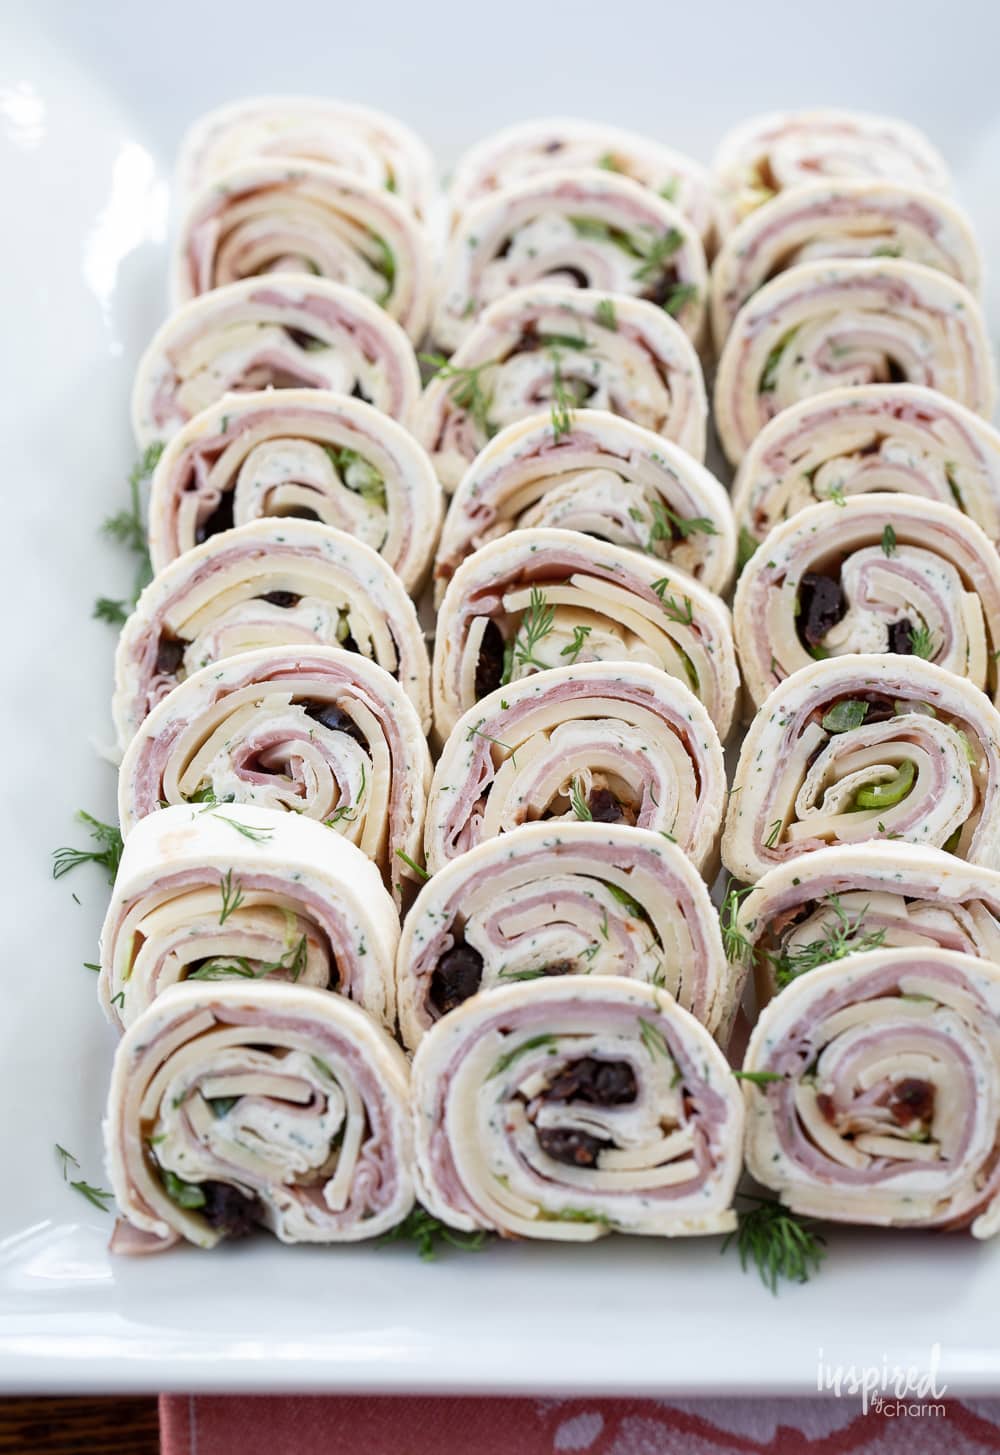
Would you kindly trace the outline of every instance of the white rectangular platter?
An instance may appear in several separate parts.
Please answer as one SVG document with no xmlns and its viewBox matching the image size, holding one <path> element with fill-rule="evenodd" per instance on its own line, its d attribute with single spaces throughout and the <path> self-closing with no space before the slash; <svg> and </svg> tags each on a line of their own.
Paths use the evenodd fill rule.
<svg viewBox="0 0 1000 1455">
<path fill-rule="evenodd" d="M 1000 1249 L 959 1237 L 837 1234 L 819 1279 L 774 1298 L 714 1240 L 673 1245 L 616 1239 L 592 1246 L 502 1246 L 422 1264 L 411 1247 L 287 1250 L 264 1238 L 207 1256 L 193 1251 L 128 1263 L 106 1253 L 110 1222 L 62 1182 L 52 1144 L 70 1147 L 91 1182 L 103 1182 L 98 1130 L 113 1042 L 81 962 L 93 959 L 107 889 L 97 870 L 55 883 L 48 877 L 51 848 L 72 840 L 75 809 L 113 817 L 113 770 L 97 751 L 108 742 L 112 633 L 89 615 L 95 594 L 121 594 L 128 569 L 96 527 L 120 499 L 133 454 L 126 407 L 135 360 L 164 310 L 169 164 L 184 124 L 198 113 L 240 93 L 294 91 L 340 95 L 396 111 L 425 135 L 445 163 L 489 129 L 517 118 L 562 113 L 624 123 L 707 160 L 720 133 L 740 117 L 769 107 L 838 104 L 900 114 L 924 127 L 949 158 L 991 264 L 1000 242 L 1000 95 L 996 83 L 1000 6 L 839 0 L 836 6 L 678 4 L 636 0 L 628 7 L 511 0 L 498 7 L 387 0 L 376 6 L 301 0 L 293 7 L 180 0 L 158 6 L 42 0 L 0 16 L 0 149 L 4 226 L 0 233 L 5 703 L 2 717 L 4 938 L 0 1014 L 0 1389 L 11 1391 L 204 1389 L 630 1393 L 804 1393 L 816 1388 L 817 1362 L 927 1364 L 940 1344 L 939 1379 L 956 1395 L 1000 1389 Z M 991 324 L 1000 322 L 996 288 L 989 297 Z"/>
</svg>

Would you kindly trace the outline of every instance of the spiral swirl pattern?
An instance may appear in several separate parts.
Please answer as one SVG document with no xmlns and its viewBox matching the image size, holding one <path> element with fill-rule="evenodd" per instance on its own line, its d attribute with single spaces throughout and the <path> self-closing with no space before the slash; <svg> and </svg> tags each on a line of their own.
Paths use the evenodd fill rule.
<svg viewBox="0 0 1000 1455">
<path fill-rule="evenodd" d="M 222 287 L 175 310 L 161 327 L 140 360 L 132 395 L 132 428 L 141 449 L 168 439 L 197 414 L 230 393 L 293 388 L 323 389 L 360 398 L 394 419 L 409 424 L 420 393 L 419 368 L 407 335 L 379 306 L 354 289 L 320 278 L 275 274 L 263 279 L 251 278 Z"/>
<path fill-rule="evenodd" d="M 657 832 L 678 845 L 700 868 L 714 857 L 725 796 L 725 776 L 720 739 L 705 709 L 688 689 L 652 666 L 591 663 L 544 672 L 493 692 L 459 720 L 446 742 L 434 771 L 425 832 L 426 862 L 432 873 L 474 845 L 531 821 L 544 820 L 557 828 L 570 821 L 634 824 Z"/>
<path fill-rule="evenodd" d="M 345 646 L 378 663 L 394 676 L 415 705 L 422 724 L 429 723 L 429 674 L 426 650 L 413 604 L 398 578 L 379 555 L 345 533 L 309 521 L 265 519 L 226 531 L 188 552 L 158 574 L 142 594 L 118 641 L 113 713 L 120 744 L 124 748 L 153 706 L 173 687 L 199 669 L 248 649 L 266 646 Z"/>
<path fill-rule="evenodd" d="M 413 1207 L 412 1146 L 408 1109 L 409 1075 L 404 1054 L 372 1019 L 341 996 L 324 996 L 304 987 L 264 982 L 253 986 L 187 984 L 166 990 L 123 1036 L 115 1056 L 105 1127 L 107 1165 L 122 1218 L 111 1245 L 115 1252 L 153 1252 L 185 1240 L 208 1249 L 261 1223 L 285 1243 L 337 1243 L 377 1237 L 403 1219 Z"/>
</svg>

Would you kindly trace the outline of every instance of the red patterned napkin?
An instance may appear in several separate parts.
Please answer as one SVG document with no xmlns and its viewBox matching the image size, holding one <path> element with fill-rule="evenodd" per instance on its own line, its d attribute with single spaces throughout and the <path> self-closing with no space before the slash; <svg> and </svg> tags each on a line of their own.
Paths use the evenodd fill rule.
<svg viewBox="0 0 1000 1455">
<path fill-rule="evenodd" d="M 162 1396 L 160 1406 L 163 1455 L 731 1455 L 946 1455 L 973 1455 L 1000 1450 L 1000 1401 L 944 1401 L 942 1413 L 921 1416 L 862 1413 L 856 1399 L 697 1400 L 693 1401 L 383 1397 L 210 1397 Z"/>
</svg>

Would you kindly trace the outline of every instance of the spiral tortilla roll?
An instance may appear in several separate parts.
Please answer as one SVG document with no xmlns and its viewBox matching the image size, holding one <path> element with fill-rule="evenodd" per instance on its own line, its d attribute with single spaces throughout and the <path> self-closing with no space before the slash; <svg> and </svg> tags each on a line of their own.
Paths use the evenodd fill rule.
<svg viewBox="0 0 1000 1455">
<path fill-rule="evenodd" d="M 856 177 L 882 180 L 947 192 L 952 184 L 945 162 L 921 131 L 900 120 L 858 112 L 829 109 L 773 113 L 748 119 L 727 133 L 717 151 L 713 167 L 723 196 L 727 221 L 730 226 L 775 195 L 816 181 Z"/>
<path fill-rule="evenodd" d="M 980 308 L 968 290 L 944 274 L 901 259 L 870 259 L 801 264 L 762 286 L 739 311 L 723 348 L 715 384 L 715 419 L 722 447 L 732 463 L 737 464 L 766 423 L 783 409 L 836 385 L 861 385 L 899 380 L 936 389 L 988 418 L 996 400 L 993 363 Z"/>
<path fill-rule="evenodd" d="M 100 999 L 106 1014 L 118 1027 L 129 1026 L 168 986 L 184 981 L 277 980 L 345 994 L 390 1031 L 395 1025 L 394 961 L 399 935 L 399 917 L 374 865 L 353 845 L 308 819 L 250 805 L 169 807 L 144 819 L 128 837 L 101 936 Z"/>
<path fill-rule="evenodd" d="M 727 236 L 711 271 L 711 320 L 716 348 L 720 350 L 739 309 L 769 279 L 797 264 L 834 258 L 899 257 L 945 272 L 976 294 L 980 287 L 981 259 L 976 239 L 966 215 L 941 195 L 923 188 L 866 179 L 840 179 L 834 182 L 813 182 L 782 193 L 754 211 Z"/>
<path fill-rule="evenodd" d="M 753 965 L 758 1002 L 762 1004 L 801 975 L 849 953 L 875 948 L 940 948 L 964 953 L 1000 965 L 1000 871 L 964 863 L 939 850 L 894 841 L 890 854 L 879 844 L 845 845 L 819 850 L 810 857 L 805 875 L 801 862 L 790 861 L 769 871 L 741 901 L 737 917 L 737 937 L 743 952 L 737 959 L 738 971 Z"/>
<path fill-rule="evenodd" d="M 438 605 L 454 570 L 474 551 L 512 530 L 541 526 L 575 529 L 620 546 L 628 546 L 684 569 L 709 590 L 722 593 L 728 585 L 735 564 L 736 538 L 728 494 L 713 475 L 683 450 L 631 422 L 603 411 L 580 410 L 574 412 L 567 431 L 554 438 L 550 415 L 537 415 L 508 427 L 490 441 L 466 472 L 451 502 L 434 567 Z"/>
<path fill-rule="evenodd" d="M 239 161 L 213 179 L 193 198 L 180 229 L 174 257 L 173 298 L 175 307 L 226 284 L 273 273 L 313 274 L 355 288 L 385 310 L 415 342 L 423 337 L 430 314 L 433 288 L 431 255 L 426 237 L 411 210 L 385 190 L 324 164 L 286 159 Z"/>
<path fill-rule="evenodd" d="M 672 441 L 701 461 L 705 454 L 707 405 L 701 365 L 688 337 L 664 311 L 640 300 L 545 284 L 519 290 L 487 308 L 467 339 L 424 389 L 413 430 L 428 451 L 444 488 L 452 491 L 487 441 L 505 426 L 536 414 L 541 409 L 589 408 L 605 410 L 624 417 Z"/>
<path fill-rule="evenodd" d="M 435 197 L 435 169 L 431 152 L 419 137 L 400 120 L 376 109 L 342 101 L 298 96 L 262 96 L 243 99 L 213 110 L 199 118 L 184 135 L 178 167 L 178 190 L 183 198 L 199 191 L 235 163 L 251 158 L 289 158 L 328 164 L 395 195 L 417 215 L 426 218 Z"/>
<path fill-rule="evenodd" d="M 722 846 L 722 859 L 735 878 L 753 883 L 775 866 L 797 859 L 808 869 L 809 856 L 828 845 L 880 841 L 891 858 L 897 840 L 946 849 L 969 863 L 995 867 L 1000 853 L 1000 713 L 977 687 L 930 663 L 913 657 L 858 655 L 822 661 L 800 669 L 776 688 L 759 710 L 744 739 L 730 794 Z"/>
<path fill-rule="evenodd" d="M 701 164 L 646 137 L 606 124 L 563 118 L 548 118 L 523 122 L 497 131 L 467 151 L 457 163 L 448 192 L 454 216 L 459 216 L 477 199 L 554 170 L 598 168 L 626 177 L 650 189 L 678 207 L 696 229 L 707 252 L 716 240 L 718 210 L 713 179 Z"/>
<path fill-rule="evenodd" d="M 994 543 L 1000 543 L 1000 434 L 985 420 L 936 391 L 908 384 L 877 384 L 833 389 L 791 405 L 763 427 L 742 459 L 733 486 L 733 505 L 740 534 L 741 555 L 747 556 L 775 524 L 817 500 L 877 491 L 896 491 L 954 505 L 978 524 Z"/>
<path fill-rule="evenodd" d="M 409 1076 L 405 1057 L 385 1031 L 346 998 L 300 986 L 261 982 L 250 985 L 189 983 L 167 989 L 127 1030 L 116 1051 L 104 1129 L 108 1171 L 122 1217 L 111 1244 L 114 1252 L 154 1252 L 186 1240 L 206 1249 L 262 1223 L 284 1243 L 338 1243 L 378 1237 L 405 1217 L 413 1206 L 412 1141 L 408 1110 Z"/>
<path fill-rule="evenodd" d="M 739 579 L 734 605 L 734 626 L 743 684 L 758 708 L 776 684 L 811 660 L 862 651 L 915 655 L 934 662 L 998 698 L 997 653 L 1000 648 L 1000 557 L 985 533 L 953 507 L 902 494 L 871 494 L 810 505 L 775 527 L 749 561 Z"/>
<path fill-rule="evenodd" d="M 113 715 L 120 744 L 124 748 L 152 707 L 174 686 L 200 668 L 256 647 L 344 645 L 379 664 L 394 676 L 414 703 L 423 726 L 430 722 L 428 657 L 414 606 L 394 572 L 374 551 L 341 531 L 310 521 L 268 518 L 225 531 L 176 559 L 145 588 L 118 641 Z"/>
<path fill-rule="evenodd" d="M 434 311 L 432 334 L 438 345 L 450 353 L 466 340 L 485 307 L 517 288 L 551 282 L 644 299 L 666 310 L 695 342 L 703 333 L 708 283 L 705 255 L 697 231 L 677 207 L 631 180 L 596 168 L 547 172 L 471 203 L 457 222 L 442 268 L 443 285 Z"/>
<path fill-rule="evenodd" d="M 456 724 L 441 753 L 432 780 L 425 831 L 426 864 L 432 873 L 478 844 L 533 820 L 544 820 L 560 830 L 567 822 L 620 823 L 652 830 L 678 845 L 700 869 L 714 859 L 726 788 L 720 739 L 702 703 L 683 685 L 652 666 L 590 663 L 545 672 L 501 688 L 479 703 Z"/>
<path fill-rule="evenodd" d="M 399 684 L 376 663 L 338 648 L 267 647 L 201 669 L 174 688 L 147 716 L 124 753 L 118 780 L 119 821 L 124 835 L 164 805 L 211 800 L 256 805 L 319 821 L 359 848 L 379 869 L 387 886 L 401 899 L 403 887 L 419 877 L 408 865 L 421 863 L 423 826 L 431 772 L 430 756 L 417 712 Z"/>
<path fill-rule="evenodd" d="M 322 389 L 359 397 L 402 423 L 409 423 L 420 394 L 419 367 L 406 333 L 377 305 L 356 290 L 323 278 L 277 274 L 235 282 L 188 303 L 171 315 L 155 335 L 140 361 L 132 396 L 132 428 L 141 449 L 166 440 L 193 417 L 231 392 L 294 388 Z"/>
<path fill-rule="evenodd" d="M 359 400 L 319 390 L 282 390 L 227 397 L 203 411 L 174 435 L 159 460 L 152 479 L 149 514 L 150 551 L 154 570 L 160 571 L 180 554 L 225 529 L 267 516 L 315 519 L 348 532 L 381 554 L 412 593 L 425 577 L 440 527 L 443 497 L 429 460 L 410 434 L 388 416 Z"/>
<path fill-rule="evenodd" d="M 704 882 L 687 856 L 656 833 L 619 824 L 531 823 L 481 845 L 447 864 L 423 888 L 407 917 L 396 963 L 398 1012 L 403 1043 L 413 1050 L 433 1023 L 478 992 L 562 974 L 617 975 L 664 988 L 714 1034 L 728 1021 L 742 989 L 742 971 L 728 972 L 716 914 Z"/>
<path fill-rule="evenodd" d="M 750 1173 L 795 1211 L 836 1221 L 890 1226 L 970 1228 L 975 1237 L 991 1237 L 1000 1225 L 1000 969 L 994 964 L 935 947 L 873 949 L 799 977 L 766 1007 L 750 1039 L 743 1069 L 780 1079 L 743 1086 L 747 1102 L 746 1160 Z"/>
<path fill-rule="evenodd" d="M 659 668 L 691 688 L 705 705 L 723 740 L 731 727 L 738 681 L 729 612 L 722 602 L 685 573 L 634 552 L 589 539 L 578 532 L 537 527 L 518 531 L 489 543 L 464 561 L 450 580 L 439 613 L 433 661 L 434 728 L 443 739 L 461 715 L 489 692 L 544 669 L 590 662 L 642 662 Z"/>
<path fill-rule="evenodd" d="M 668 1237 L 723 1232 L 736 1225 L 731 1204 L 741 1166 L 743 1111 L 739 1091 L 723 1056 L 705 1029 L 664 992 L 622 977 L 567 977 L 505 987 L 476 997 L 437 1023 L 419 1044 L 413 1064 L 416 1173 L 419 1198 L 435 1216 L 460 1229 L 490 1229 L 508 1236 L 587 1242 L 612 1231 Z"/>
</svg>

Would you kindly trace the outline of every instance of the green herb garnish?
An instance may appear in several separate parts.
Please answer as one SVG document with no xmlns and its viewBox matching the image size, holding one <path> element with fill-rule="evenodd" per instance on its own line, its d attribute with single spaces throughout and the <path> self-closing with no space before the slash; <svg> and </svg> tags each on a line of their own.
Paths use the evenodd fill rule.
<svg viewBox="0 0 1000 1455">
<path fill-rule="evenodd" d="M 479 1251 L 484 1245 L 487 1236 L 483 1231 L 467 1232 L 451 1228 L 417 1205 L 407 1217 L 379 1240 L 379 1246 L 401 1241 L 411 1241 L 416 1244 L 420 1257 L 426 1261 L 432 1261 L 437 1255 L 436 1245 L 439 1240 L 449 1246 L 466 1251 Z"/>
<path fill-rule="evenodd" d="M 78 811 L 76 817 L 79 822 L 87 827 L 91 837 L 99 847 L 91 850 L 83 850 L 70 847 L 62 847 L 53 852 L 52 878 L 58 879 L 83 863 L 91 862 L 101 865 L 106 871 L 109 881 L 113 885 L 123 850 L 123 842 L 121 832 L 117 826 L 100 822 L 84 811 Z"/>
<path fill-rule="evenodd" d="M 775 1201 L 758 1198 L 746 1198 L 754 1205 L 748 1209 L 738 1211 L 738 1228 L 724 1239 L 721 1250 L 723 1254 L 732 1244 L 737 1248 L 741 1266 L 745 1271 L 751 1262 L 755 1265 L 765 1286 L 776 1294 L 779 1278 L 803 1284 L 818 1269 L 825 1255 L 824 1239 L 812 1231 L 815 1224 L 810 1220 L 803 1219 Z"/>
</svg>

